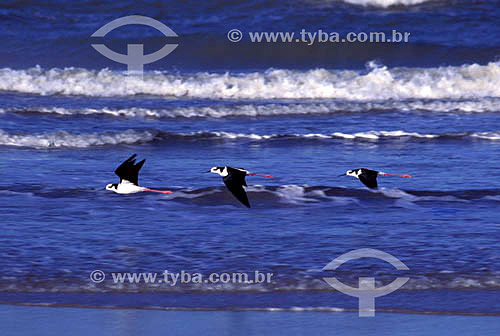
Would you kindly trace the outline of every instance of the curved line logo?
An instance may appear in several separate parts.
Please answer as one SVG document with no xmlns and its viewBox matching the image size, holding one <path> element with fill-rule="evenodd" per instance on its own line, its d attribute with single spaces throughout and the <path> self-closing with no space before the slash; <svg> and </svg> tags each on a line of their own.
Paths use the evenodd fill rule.
<svg viewBox="0 0 500 336">
<path fill-rule="evenodd" d="M 162 48 L 151 54 L 144 55 L 144 44 L 127 44 L 127 53 L 126 55 L 115 52 L 103 44 L 92 44 L 92 47 L 104 56 L 116 62 L 128 65 L 128 72 L 139 72 L 142 76 L 144 64 L 148 64 L 160 60 L 172 52 L 177 48 L 178 44 L 165 44 Z M 127 25 L 145 25 L 157 29 L 166 37 L 179 37 L 176 33 L 164 24 L 154 19 L 148 17 L 136 15 L 122 17 L 108 23 L 97 30 L 91 37 L 103 37 L 114 29 Z"/>
<path fill-rule="evenodd" d="M 371 317 L 375 316 L 375 298 L 389 294 L 403 286 L 409 279 L 409 277 L 399 277 L 389 284 L 385 286 L 377 288 L 375 286 L 375 279 L 372 277 L 359 277 L 359 287 L 355 288 L 346 285 L 335 278 L 323 278 L 330 286 L 347 295 L 359 298 L 358 309 L 360 317 Z M 348 261 L 366 257 L 379 259 L 388 262 L 398 270 L 410 270 L 405 264 L 393 256 L 385 252 L 379 250 L 366 248 L 351 251 L 340 256 L 333 260 L 322 269 L 324 271 L 330 271 L 335 270 L 340 266 Z"/>
</svg>

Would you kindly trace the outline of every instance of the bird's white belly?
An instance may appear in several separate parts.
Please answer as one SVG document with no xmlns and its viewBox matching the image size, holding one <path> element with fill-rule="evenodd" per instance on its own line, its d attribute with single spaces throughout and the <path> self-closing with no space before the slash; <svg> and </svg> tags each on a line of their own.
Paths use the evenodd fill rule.
<svg viewBox="0 0 500 336">
<path fill-rule="evenodd" d="M 141 192 L 145 190 L 145 188 L 135 185 L 131 183 L 120 183 L 115 191 L 115 192 L 121 194 L 129 194 Z"/>
</svg>

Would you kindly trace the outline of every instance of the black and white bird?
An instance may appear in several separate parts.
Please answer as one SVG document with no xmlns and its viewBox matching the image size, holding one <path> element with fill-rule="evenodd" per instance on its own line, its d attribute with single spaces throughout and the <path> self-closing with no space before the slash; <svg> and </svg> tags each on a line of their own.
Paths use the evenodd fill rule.
<svg viewBox="0 0 500 336">
<path fill-rule="evenodd" d="M 170 191 L 156 190 L 143 187 L 139 186 L 138 181 L 138 175 L 140 170 L 144 164 L 146 160 L 145 159 L 137 163 L 135 159 L 137 154 L 134 154 L 120 165 L 115 171 L 115 173 L 120 179 L 120 184 L 110 184 L 106 185 L 105 189 L 121 194 L 129 194 L 141 192 L 145 191 L 168 194 L 173 193 Z"/>
<path fill-rule="evenodd" d="M 357 178 L 366 186 L 370 188 L 374 189 L 378 187 L 377 178 L 379 176 L 394 176 L 406 178 L 410 178 L 413 176 L 406 174 L 391 174 L 369 169 L 363 168 L 358 169 L 349 170 L 344 174 L 338 176 L 351 176 Z"/>
<path fill-rule="evenodd" d="M 252 173 L 242 168 L 234 168 L 225 166 L 223 167 L 212 167 L 209 172 L 218 174 L 223 177 L 223 181 L 228 189 L 241 203 L 250 208 L 250 204 L 246 193 L 243 186 L 247 187 L 245 176 L 257 176 L 270 178 L 274 177 L 272 175 L 262 174 L 258 174 Z"/>
</svg>

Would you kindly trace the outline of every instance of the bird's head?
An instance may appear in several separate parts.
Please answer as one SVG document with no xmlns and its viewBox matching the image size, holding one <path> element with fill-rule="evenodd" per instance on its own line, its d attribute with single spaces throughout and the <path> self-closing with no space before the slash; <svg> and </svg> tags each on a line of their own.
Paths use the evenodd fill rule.
<svg viewBox="0 0 500 336">
<path fill-rule="evenodd" d="M 346 170 L 346 174 L 347 176 L 358 177 L 359 175 L 359 174 L 358 170 L 348 170 L 347 172 Z"/>
<path fill-rule="evenodd" d="M 105 188 L 106 190 L 115 191 L 117 190 L 118 185 L 116 184 L 107 184 Z"/>
<path fill-rule="evenodd" d="M 209 172 L 212 173 L 218 174 L 223 177 L 227 176 L 228 174 L 227 168 L 225 167 L 212 167 Z"/>
<path fill-rule="evenodd" d="M 351 176 L 357 178 L 359 178 L 359 175 L 361 175 L 361 170 L 357 169 L 359 170 L 347 170 L 345 174 L 338 175 L 341 176 Z"/>
</svg>

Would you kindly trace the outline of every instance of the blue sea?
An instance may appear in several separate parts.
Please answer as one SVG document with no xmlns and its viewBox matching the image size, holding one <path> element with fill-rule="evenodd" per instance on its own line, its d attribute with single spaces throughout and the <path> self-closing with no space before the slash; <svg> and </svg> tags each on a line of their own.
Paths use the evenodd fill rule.
<svg viewBox="0 0 500 336">
<path fill-rule="evenodd" d="M 81 307 L 220 311 L 357 312 L 358 299 L 333 289 L 322 278 L 332 276 L 355 288 L 359 277 L 374 277 L 377 288 L 390 283 L 397 277 L 411 278 L 400 290 L 376 299 L 377 312 L 500 316 L 500 78 L 500 2 L 480 0 L 417 0 L 171 1 L 4 1 L 0 5 L 0 226 L 0 303 Z M 302 30 L 332 32 L 411 32 L 409 43 L 253 43 L 248 32 L 298 32 Z M 114 283 L 111 273 L 161 273 L 165 271 L 203 274 L 241 272 L 273 273 L 272 282 L 211 284 Z M 102 43 L 118 53 L 126 53 L 128 44 L 142 43 L 147 54 L 159 49 L 167 42 L 179 45 L 170 55 L 145 67 L 143 77 L 98 53 L 90 44 Z M 141 186 L 174 191 L 169 195 L 146 193 L 119 195 L 104 189 L 107 183 L 119 183 L 114 169 L 134 153 L 146 161 L 140 175 Z M 229 193 L 218 175 L 205 173 L 212 167 L 228 165 L 275 178 L 247 177 L 250 210 L 242 205 Z M 143 15 L 164 23 L 179 36 L 166 38 L 153 28 L 135 25 L 118 28 L 101 38 L 90 36 L 107 22 L 128 15 Z M 400 259 L 410 270 L 401 271 L 378 259 L 366 258 L 348 262 L 332 272 L 321 269 L 340 255 L 361 248 L 377 249 Z M 379 177 L 379 190 L 369 190 L 353 177 L 338 177 L 347 170 L 363 167 L 396 174 L 410 174 L 413 178 Z M 229 42 L 227 32 L 237 28 L 244 34 L 241 42 Z M 106 280 L 97 283 L 88 278 L 93 270 L 103 271 Z"/>
</svg>

